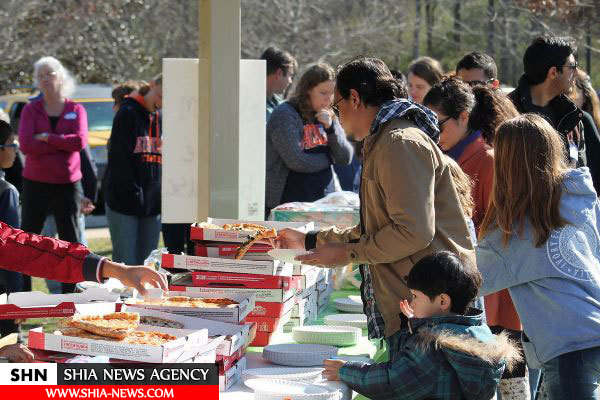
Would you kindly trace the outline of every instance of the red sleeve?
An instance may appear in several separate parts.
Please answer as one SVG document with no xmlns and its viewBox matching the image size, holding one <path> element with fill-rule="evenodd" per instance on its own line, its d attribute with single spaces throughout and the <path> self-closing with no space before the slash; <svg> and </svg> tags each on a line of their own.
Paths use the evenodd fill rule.
<svg viewBox="0 0 600 400">
<path fill-rule="evenodd" d="M 78 104 L 73 108 L 76 115 L 74 132 L 63 134 L 52 134 L 48 136 L 48 144 L 49 144 L 57 149 L 72 152 L 79 152 L 87 145 L 88 127 L 87 118 L 87 114 L 84 107 Z"/>
<path fill-rule="evenodd" d="M 84 276 L 84 264 L 90 252 L 85 246 L 25 232 L 11 227 L 4 223 L 0 222 L 0 267 L 7 270 L 20 272 L 32 276 L 56 280 L 67 283 L 76 283 L 86 280 Z"/>
</svg>

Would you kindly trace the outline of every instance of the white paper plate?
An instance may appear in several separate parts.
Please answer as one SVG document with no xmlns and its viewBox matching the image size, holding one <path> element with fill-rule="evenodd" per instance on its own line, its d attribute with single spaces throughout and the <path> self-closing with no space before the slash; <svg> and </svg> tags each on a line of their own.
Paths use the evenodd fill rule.
<svg viewBox="0 0 600 400">
<path fill-rule="evenodd" d="M 324 321 L 325 325 L 332 326 L 345 326 L 356 327 L 362 329 L 367 329 L 367 318 L 365 314 L 333 314 L 324 317 Z"/>
<path fill-rule="evenodd" d="M 298 249 L 275 249 L 268 251 L 268 255 L 275 259 L 299 265 L 302 262 L 294 260 L 296 256 L 304 255 L 310 253 L 309 251 Z"/>
<path fill-rule="evenodd" d="M 299 343 L 304 343 L 328 345 L 339 346 L 351 346 L 356 344 L 362 335 L 362 331 L 360 328 L 345 326 L 316 326 L 310 326 L 294 327 L 292 331 L 292 336 L 295 341 Z"/>
<path fill-rule="evenodd" d="M 310 368 L 276 367 L 274 368 L 255 368 L 244 370 L 242 373 L 242 378 L 244 382 L 250 379 L 279 379 L 307 383 L 314 383 L 321 380 L 323 368 Z"/>
<path fill-rule="evenodd" d="M 284 380 L 278 379 L 249 379 L 244 383 L 254 390 L 255 399 L 260 400 L 279 400 L 283 398 L 288 398 L 292 400 L 336 400 L 341 398 L 341 391 L 337 389 L 324 386 Z"/>
<path fill-rule="evenodd" d="M 334 299 L 333 304 L 337 310 L 348 313 L 363 313 L 363 303 L 354 299 L 348 297 L 343 298 Z"/>
<path fill-rule="evenodd" d="M 279 344 L 266 346 L 263 350 L 263 358 L 275 364 L 290 366 L 300 366 L 304 367 L 315 366 L 322 366 L 325 359 L 337 356 L 339 350 L 335 347 L 322 345 L 306 344 L 299 344 Z"/>
</svg>

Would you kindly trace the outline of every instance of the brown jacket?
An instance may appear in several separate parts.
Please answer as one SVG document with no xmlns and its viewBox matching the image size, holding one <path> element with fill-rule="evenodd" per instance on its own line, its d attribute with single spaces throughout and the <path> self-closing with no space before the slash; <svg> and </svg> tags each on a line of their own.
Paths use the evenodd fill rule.
<svg viewBox="0 0 600 400">
<path fill-rule="evenodd" d="M 473 250 L 468 229 L 448 167 L 439 148 L 430 138 L 407 119 L 395 119 L 380 126 L 379 130 L 364 140 L 363 157 L 364 157 L 361 186 L 361 213 L 364 234 L 361 235 L 361 226 L 341 230 L 333 228 L 319 232 L 316 243 L 359 241 L 348 245 L 348 262 L 369 264 L 377 306 L 385 321 L 385 337 L 391 336 L 400 329 L 399 300 L 411 298 L 405 280 L 413 265 L 424 256 L 436 251 L 447 250 L 472 258 Z"/>
</svg>

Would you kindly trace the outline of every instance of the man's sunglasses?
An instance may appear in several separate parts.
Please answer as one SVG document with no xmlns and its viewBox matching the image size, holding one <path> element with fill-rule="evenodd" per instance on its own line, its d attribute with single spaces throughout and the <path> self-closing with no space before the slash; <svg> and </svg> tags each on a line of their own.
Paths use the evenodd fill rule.
<svg viewBox="0 0 600 400">
<path fill-rule="evenodd" d="M 491 83 L 496 79 L 492 78 L 491 78 L 485 81 L 477 80 L 476 80 L 465 82 L 472 87 L 477 86 L 481 86 L 479 85 L 485 86 Z"/>
<path fill-rule="evenodd" d="M 331 107 L 334 112 L 334 113 L 339 119 L 339 108 L 337 106 L 343 99 L 344 98 L 340 98 L 337 102 L 334 103 Z"/>
<path fill-rule="evenodd" d="M 560 68 L 564 67 L 568 68 L 572 71 L 575 71 L 579 66 L 578 62 L 573 63 L 575 64 L 564 65 L 556 66 L 557 68 L 560 67 Z"/>
</svg>

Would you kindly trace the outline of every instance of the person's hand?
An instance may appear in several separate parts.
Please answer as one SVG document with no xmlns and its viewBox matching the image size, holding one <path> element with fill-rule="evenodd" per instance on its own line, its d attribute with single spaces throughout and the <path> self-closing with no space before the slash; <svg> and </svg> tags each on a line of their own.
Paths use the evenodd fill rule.
<svg viewBox="0 0 600 400">
<path fill-rule="evenodd" d="M 344 266 L 348 264 L 349 262 L 345 243 L 335 243 L 327 243 L 312 250 L 307 254 L 295 257 L 295 260 L 300 261 L 304 264 L 329 267 Z"/>
<path fill-rule="evenodd" d="M 291 249 L 298 249 L 305 250 L 305 240 L 306 234 L 302 232 L 291 228 L 287 228 L 280 231 L 279 232 L 277 237 L 274 241 L 274 248 Z"/>
<path fill-rule="evenodd" d="M 92 201 L 88 198 L 84 196 L 81 201 L 81 212 L 85 215 L 89 215 L 95 208 L 95 207 Z"/>
<path fill-rule="evenodd" d="M 146 292 L 145 284 L 167 291 L 168 290 L 167 279 L 165 275 L 149 267 L 143 266 L 128 266 L 121 264 L 119 264 L 109 260 L 105 260 L 102 269 L 102 277 L 105 278 L 111 278 L 110 277 L 118 279 L 123 285 L 134 288 L 143 296 Z"/>
<path fill-rule="evenodd" d="M 407 300 L 401 300 L 399 303 L 401 312 L 408 318 L 414 318 L 414 312 L 409 303 Z"/>
<path fill-rule="evenodd" d="M 48 138 L 49 134 L 47 133 L 42 133 L 34 135 L 34 138 L 41 141 L 48 142 Z"/>
<path fill-rule="evenodd" d="M 0 349 L 0 357 L 4 357 L 15 363 L 30 363 L 34 361 L 34 356 L 30 349 L 25 346 L 18 343 L 4 346 Z"/>
<path fill-rule="evenodd" d="M 340 381 L 339 374 L 339 370 L 347 361 L 336 359 L 328 359 L 324 361 L 324 370 L 322 373 L 323 378 L 330 381 Z"/>
<path fill-rule="evenodd" d="M 317 113 L 315 117 L 317 121 L 318 121 L 326 128 L 324 129 L 329 129 L 333 123 L 334 113 L 331 109 L 323 109 L 318 112 Z"/>
</svg>

